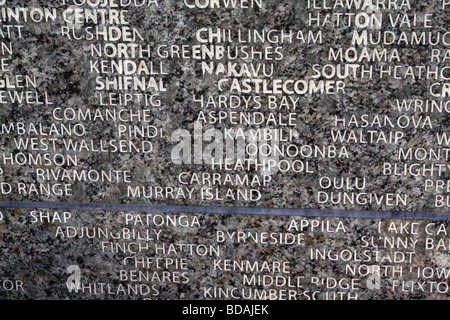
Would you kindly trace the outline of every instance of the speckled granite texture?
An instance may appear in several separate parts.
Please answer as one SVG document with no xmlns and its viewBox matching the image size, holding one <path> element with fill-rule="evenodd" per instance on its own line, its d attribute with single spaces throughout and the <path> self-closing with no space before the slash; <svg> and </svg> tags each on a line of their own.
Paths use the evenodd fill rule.
<svg viewBox="0 0 450 320">
<path fill-rule="evenodd" d="M 310 208 L 332 208 L 337 209 L 427 211 L 446 213 L 449 206 L 436 208 L 433 190 L 424 190 L 424 179 L 447 181 L 448 171 L 446 166 L 441 175 L 432 177 L 396 176 L 382 173 L 384 162 L 404 164 L 398 157 L 399 148 L 437 148 L 436 133 L 448 133 L 448 113 L 402 112 L 395 111 L 396 99 L 432 99 L 428 91 L 433 80 L 400 79 L 345 79 L 347 93 L 330 94 L 294 95 L 298 100 L 293 142 L 297 146 L 346 147 L 349 157 L 333 158 L 297 156 L 286 160 L 309 162 L 311 173 L 277 172 L 266 186 L 253 187 L 261 192 L 261 198 L 256 201 L 227 198 L 215 200 L 200 197 L 204 183 L 194 183 L 188 187 L 193 189 L 192 198 L 130 197 L 127 193 L 128 186 L 145 188 L 168 187 L 176 191 L 183 187 L 178 180 L 179 173 L 227 173 L 205 164 L 174 164 L 170 155 L 176 143 L 171 141 L 172 132 L 184 128 L 192 134 L 201 106 L 193 101 L 193 96 L 218 94 L 217 75 L 202 75 L 201 60 L 177 58 L 159 58 L 156 53 L 160 45 L 199 45 L 194 32 L 200 28 L 219 27 L 236 33 L 238 29 L 281 30 L 322 32 L 322 44 L 303 43 L 297 40 L 290 44 L 273 44 L 282 48 L 283 60 L 274 62 L 274 79 L 313 79 L 312 65 L 341 64 L 328 60 L 329 48 L 347 48 L 351 46 L 353 27 L 307 27 L 307 21 L 309 12 L 327 14 L 333 11 L 307 9 L 307 1 L 265 1 L 262 9 L 189 9 L 180 1 L 161 1 L 158 7 L 139 8 L 127 7 L 130 23 L 145 39 L 136 43 L 151 46 L 154 68 L 162 63 L 165 74 L 154 76 L 163 81 L 166 91 L 160 93 L 161 107 L 142 107 L 133 102 L 127 108 L 137 110 L 149 109 L 150 121 L 124 124 L 151 125 L 163 130 L 163 137 L 149 139 L 154 145 L 154 151 L 147 154 L 133 152 L 121 154 L 65 151 L 62 139 L 71 137 L 57 137 L 55 153 L 77 155 L 79 162 L 77 167 L 63 166 L 67 170 L 130 170 L 131 182 L 72 182 L 72 196 L 43 195 L 11 193 L 2 196 L 3 200 L 13 200 L 127 203 L 142 203 Z M 0 116 L 2 123 L 19 122 L 41 124 L 47 128 L 52 123 L 73 124 L 82 123 L 86 129 L 85 139 L 88 143 L 118 139 L 117 123 L 99 120 L 87 121 L 56 121 L 51 114 L 55 108 L 82 110 L 117 110 L 123 107 L 99 106 L 99 91 L 95 91 L 95 74 L 89 71 L 91 56 L 90 45 L 100 42 L 84 40 L 69 40 L 61 34 L 61 28 L 67 24 L 59 19 L 50 23 L 28 23 L 23 26 L 24 39 L 13 41 L 14 54 L 11 59 L 12 73 L 37 77 L 39 93 L 47 92 L 52 106 L 29 106 L 15 103 L 2 105 Z M 429 127 L 394 129 L 384 126 L 380 131 L 402 131 L 405 137 L 397 144 L 332 143 L 332 131 L 354 129 L 365 134 L 370 128 L 341 127 L 334 124 L 335 116 L 349 119 L 354 114 L 357 118 L 366 113 L 371 117 L 388 115 L 395 121 L 403 114 L 416 117 L 417 122 L 429 115 L 433 126 Z M 389 205 L 373 202 L 365 204 L 344 204 L 318 203 L 319 179 L 323 176 L 354 179 L 365 178 L 367 186 L 364 191 L 382 197 L 386 192 L 408 197 L 408 202 Z M 368 62 L 364 60 L 357 64 L 377 69 L 394 64 L 406 66 L 424 65 L 444 67 L 448 62 L 430 63 L 431 49 L 441 49 L 445 53 L 446 45 L 424 46 L 392 45 L 369 45 L 370 49 L 377 48 L 398 49 L 398 61 Z M 411 0 L 411 9 L 385 10 L 383 14 L 432 14 L 433 32 L 445 32 L 449 18 L 448 11 L 441 10 L 439 1 L 424 2 Z M 10 183 L 48 183 L 37 178 L 35 165 L 3 165 L 2 181 Z M 68 6 L 62 6 L 60 1 L 15 1 L 14 6 L 56 7 L 60 15 Z M 13 141 L 14 134 L 0 134 L 2 151 L 15 154 L 19 152 Z M 393 30 L 397 32 L 428 31 L 422 27 L 389 27 L 387 15 L 380 31 Z M 213 127 L 221 131 L 239 126 L 224 124 L 204 124 L 204 131 Z M 217 187 L 222 197 L 230 188 L 235 195 L 239 188 L 232 184 Z M 410 164 L 447 164 L 446 160 L 407 161 Z M 267 95 L 262 95 L 263 107 L 258 111 L 268 114 Z M 230 173 L 249 174 L 251 179 L 256 171 L 238 169 Z M 285 108 L 272 113 L 276 116 L 290 112 Z M 142 138 L 125 138 L 139 144 Z M 44 151 L 28 151 L 24 153 L 38 154 Z M 445 190 L 436 192 L 446 197 Z M 340 9 L 332 12 L 353 12 Z M 445 103 L 447 98 L 434 99 Z M 81 26 L 81 30 L 93 25 Z"/>
<path fill-rule="evenodd" d="M 234 76 L 202 74 L 202 62 L 273 64 L 273 74 L 260 79 L 316 80 L 314 68 L 330 65 L 358 65 L 379 72 L 380 68 L 416 66 L 445 69 L 449 63 L 448 43 L 413 45 L 402 43 L 368 45 L 368 50 L 387 49 L 393 60 L 344 62 L 330 61 L 329 50 L 352 47 L 352 35 L 356 26 L 308 26 L 308 14 L 359 13 L 356 9 L 315 10 L 307 7 L 307 0 L 262 0 L 263 7 L 253 9 L 194 9 L 186 7 L 182 1 L 159 1 L 159 6 L 126 8 L 129 25 L 143 36 L 136 43 L 150 48 L 151 56 L 142 60 L 153 63 L 156 81 L 165 87 L 161 93 L 150 89 L 149 94 L 158 94 L 159 105 L 145 106 L 134 98 L 125 106 L 102 105 L 100 95 L 109 92 L 96 90 L 96 78 L 109 75 L 93 73 L 91 45 L 105 45 L 103 41 L 70 39 L 62 33 L 63 27 L 75 27 L 60 17 L 69 5 L 56 0 L 16 0 L 0 7 L 57 8 L 58 19 L 47 23 L 23 23 L 22 37 L 0 39 L 1 44 L 12 46 L 13 54 L 2 53 L 10 69 L 1 73 L 0 78 L 22 74 L 36 80 L 38 87 L 29 89 L 41 99 L 48 97 L 48 105 L 0 102 L 0 201 L 172 205 L 278 208 L 295 208 L 394 211 L 442 214 L 442 221 L 285 217 L 201 214 L 160 215 L 156 221 L 176 220 L 175 226 L 146 224 L 146 218 L 158 215 L 104 211 L 69 211 L 68 221 L 61 221 L 64 213 L 41 209 L 3 209 L 0 216 L 0 299 L 294 299 L 448 299 L 449 244 L 448 233 L 449 184 L 448 143 L 438 144 L 439 137 L 450 134 L 448 111 L 397 111 L 397 101 L 420 99 L 448 105 L 448 96 L 432 97 L 429 90 L 433 83 L 448 84 L 448 71 L 436 79 L 405 78 L 386 77 L 330 79 L 345 84 L 345 93 L 288 95 L 296 101 L 296 108 L 270 110 L 268 94 L 260 94 L 261 107 L 255 102 L 230 110 L 222 106 L 203 108 L 193 98 L 237 95 L 248 100 L 257 94 L 235 94 L 227 88 L 221 94 L 218 81 Z M 328 151 L 346 149 L 347 156 L 304 156 L 280 157 L 277 161 L 308 163 L 309 172 L 273 172 L 268 176 L 253 168 L 225 170 L 200 162 L 179 164 L 172 154 L 178 143 L 174 138 L 180 130 L 193 136 L 200 111 L 260 113 L 286 122 L 291 112 L 296 114 L 289 131 L 293 141 L 280 142 L 280 147 L 290 145 Z M 220 28 L 236 34 L 239 30 L 291 30 L 294 35 L 293 43 L 260 43 L 247 45 L 258 51 L 271 46 L 282 56 L 282 60 L 266 61 L 259 59 L 217 60 L 158 56 L 158 49 L 185 45 L 188 51 L 200 44 L 195 33 L 202 28 Z M 448 33 L 449 9 L 442 10 L 442 1 L 409 0 L 411 8 L 374 11 L 384 16 L 381 28 L 369 28 L 369 33 L 392 32 L 410 37 L 413 32 Z M 144 140 L 152 142 L 153 152 L 99 152 L 64 149 L 68 139 L 94 145 L 120 139 L 140 146 Z M 120 122 L 101 119 L 57 120 L 54 116 L 68 110 L 98 113 L 117 112 L 124 109 L 147 114 L 149 119 Z M 333 136 L 339 131 L 353 130 L 367 139 L 370 130 L 402 134 L 398 143 L 333 142 Z M 122 176 L 112 181 L 75 181 L 57 176 L 64 171 L 120 171 Z M 54 156 L 77 157 L 78 165 L 32 164 L 8 164 L 7 157 Z M 372 201 L 364 204 L 319 202 L 319 191 L 370 194 Z M 442 172 L 422 175 L 394 175 L 382 169 L 385 164 L 399 165 L 441 166 Z M 163 133 L 153 138 L 119 137 L 119 126 L 152 126 Z M 266 125 L 239 125 L 226 122 L 203 124 L 202 135 L 224 133 L 228 129 L 262 129 Z M 400 148 L 432 150 L 442 153 L 437 159 L 399 159 Z M 30 185 L 70 184 L 70 196 L 30 192 Z M 394 126 L 373 123 L 361 129 L 352 122 L 347 128 L 334 119 L 368 119 L 371 123 L 376 116 L 393 121 Z M 49 128 L 60 125 L 85 127 L 85 136 L 47 134 Z M 390 26 L 389 14 L 417 16 L 418 26 Z M 262 185 L 244 186 L 222 180 L 225 174 L 263 181 Z M 296 239 L 296 244 L 257 243 L 251 238 L 271 235 L 277 239 Z M 295 37 L 299 31 L 323 35 L 320 43 L 303 42 Z M 325 176 L 344 183 L 347 189 L 321 188 L 320 183 Z M 38 138 L 36 150 L 17 147 L 19 138 Z M 78 35 L 98 26 L 89 23 L 75 26 Z M 246 200 L 235 197 L 250 190 L 261 197 Z M 38 131 L 19 135 L 18 123 L 27 128 L 36 127 Z M 53 141 L 56 150 L 44 150 L 42 140 Z M 228 270 L 234 263 L 247 265 L 246 271 Z M 395 125 L 403 115 L 411 124 L 404 128 Z M 388 196 L 407 197 L 407 201 L 385 202 Z M 424 14 L 430 14 L 431 28 L 423 28 Z M 81 284 L 81 291 L 69 292 L 67 284 Z M 441 51 L 439 61 L 431 61 L 432 49 Z M 223 174 L 218 179 L 223 185 L 209 184 L 214 174 Z M 76 236 L 82 231 L 95 234 L 92 239 Z M 288 271 L 276 270 L 277 263 L 290 266 Z M 225 44 L 234 50 L 247 44 Z M 185 182 L 196 174 L 201 178 L 182 184 L 180 177 Z M 206 256 L 190 250 L 211 250 Z M 211 143 L 212 137 L 206 137 L 202 149 Z M 436 196 L 442 197 L 444 205 L 437 206 Z M 366 184 L 358 191 L 356 179 Z M 142 217 L 144 225 L 136 224 L 136 216 Z M 124 170 L 129 176 L 129 182 L 123 179 Z M 233 240 L 221 241 L 225 236 L 232 236 Z M 19 192 L 19 184 L 28 190 Z M 208 198 L 217 191 L 217 199 Z M 358 53 L 366 46 L 357 45 Z M 268 128 L 280 129 L 279 123 Z M 197 149 L 191 147 L 193 159 Z"/>
<path fill-rule="evenodd" d="M 16 209 L 5 212 L 5 220 L 0 224 L 2 253 L 0 263 L 0 279 L 23 283 L 22 289 L 0 290 L 0 297 L 4 299 L 240 299 L 251 297 L 263 299 L 280 298 L 296 300 L 323 299 L 448 299 L 448 272 L 449 266 L 448 249 L 448 223 L 405 220 L 315 219 L 296 217 L 251 217 L 212 215 L 168 215 L 109 212 L 71 212 L 64 223 L 63 213 Z M 67 282 L 74 272 L 68 273 L 68 266 L 78 266 L 83 291 L 68 293 Z M 278 277 L 279 284 L 244 284 L 244 278 L 252 275 Z M 297 239 L 295 244 L 256 243 L 249 235 L 262 239 L 265 232 L 274 234 L 274 239 Z M 130 229 L 131 239 L 112 239 L 99 236 L 97 227 L 113 235 L 125 234 L 124 229 Z M 140 261 L 148 261 L 172 259 L 169 267 L 156 268 L 156 262 L 134 267 L 135 257 Z M 256 269 L 244 271 L 227 269 L 233 265 L 231 261 L 242 263 L 258 263 Z M 111 252 L 111 244 L 118 244 L 139 252 Z M 221 241 L 227 232 L 244 232 L 246 236 L 238 240 L 237 236 Z M 213 294 L 220 288 L 234 293 L 228 297 Z M 322 259 L 311 255 L 311 250 L 324 253 L 330 258 Z M 154 225 L 170 221 L 176 220 L 177 227 Z M 369 269 L 379 265 L 379 278 L 374 277 Z M 142 293 L 128 292 L 129 285 L 136 291 L 136 285 L 144 287 Z M 134 279 L 122 278 L 125 269 L 130 274 L 134 270 Z M 288 265 L 287 269 L 275 270 L 273 264 Z M 349 267 L 361 272 L 349 275 Z M 93 239 L 86 238 L 86 229 L 90 236 L 96 235 Z M 336 288 L 334 281 L 339 281 L 342 287 Z M 354 289 L 345 288 L 352 281 Z M 345 260 L 332 260 L 337 255 Z M 437 246 L 440 240 L 447 247 Z M 398 247 L 399 239 L 406 245 Z M 99 289 L 103 285 L 110 292 Z M 394 242 L 394 248 L 386 244 Z"/>
</svg>

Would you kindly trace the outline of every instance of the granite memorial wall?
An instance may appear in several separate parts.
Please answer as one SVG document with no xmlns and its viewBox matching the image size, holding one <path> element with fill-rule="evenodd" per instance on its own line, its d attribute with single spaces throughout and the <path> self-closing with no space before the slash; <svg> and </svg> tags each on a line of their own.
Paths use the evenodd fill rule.
<svg viewBox="0 0 450 320">
<path fill-rule="evenodd" d="M 0 299 L 340 300 L 449 300 L 450 255 L 449 220 L 450 194 L 450 133 L 448 129 L 450 105 L 450 0 L 28 0 L 0 1 Z"/>
</svg>

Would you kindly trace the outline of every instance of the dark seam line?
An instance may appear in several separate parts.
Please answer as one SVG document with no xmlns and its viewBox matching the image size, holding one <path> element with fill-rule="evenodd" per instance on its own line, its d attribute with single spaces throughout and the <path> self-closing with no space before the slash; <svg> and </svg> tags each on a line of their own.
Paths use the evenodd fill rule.
<svg viewBox="0 0 450 320">
<path fill-rule="evenodd" d="M 278 216 L 328 217 L 345 218 L 380 219 L 406 219 L 417 220 L 446 221 L 450 221 L 450 214 L 442 213 L 411 212 L 393 211 L 335 210 L 330 209 L 282 208 L 237 207 L 201 206 L 166 205 L 144 204 L 117 204 L 95 203 L 44 202 L 0 201 L 0 208 L 25 208 L 48 209 L 81 210 L 97 210 L 131 212 L 173 213 L 221 214 L 230 215 L 255 215 Z"/>
</svg>

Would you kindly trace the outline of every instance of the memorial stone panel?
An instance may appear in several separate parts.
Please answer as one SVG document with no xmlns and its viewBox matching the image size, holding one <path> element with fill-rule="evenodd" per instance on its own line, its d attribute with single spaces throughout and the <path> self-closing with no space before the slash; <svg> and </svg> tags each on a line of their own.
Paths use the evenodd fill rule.
<svg viewBox="0 0 450 320">
<path fill-rule="evenodd" d="M 0 299 L 260 299 L 264 300 L 449 299 L 449 272 L 450 141 L 449 122 L 450 100 L 450 0 L 31 0 L 0 1 Z"/>
<path fill-rule="evenodd" d="M 59 298 L 84 299 L 174 299 L 323 300 L 392 299 L 448 299 L 448 244 L 449 222 L 401 220 L 251 216 L 246 218 L 238 215 L 170 214 L 78 211 L 66 212 L 15 209 L 7 211 L 1 231 L 6 233 L 0 241 L 4 251 L 0 261 L 3 294 L 8 298 L 49 299 Z"/>
</svg>

